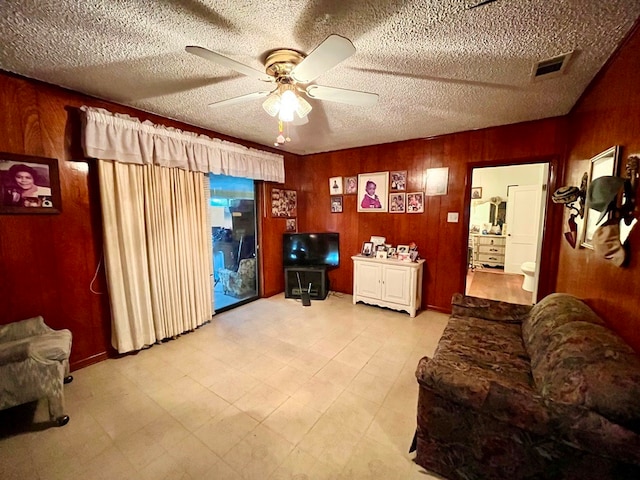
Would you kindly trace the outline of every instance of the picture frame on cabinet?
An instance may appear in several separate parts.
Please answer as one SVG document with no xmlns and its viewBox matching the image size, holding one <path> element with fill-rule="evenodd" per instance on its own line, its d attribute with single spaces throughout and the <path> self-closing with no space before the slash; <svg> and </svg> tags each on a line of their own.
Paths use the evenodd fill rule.
<svg viewBox="0 0 640 480">
<path fill-rule="evenodd" d="M 61 195 L 58 163 L 57 159 L 2 152 L 0 156 L 0 214 L 61 214 Z"/>
<path fill-rule="evenodd" d="M 373 246 L 373 242 L 363 242 L 362 248 L 361 251 L 361 255 L 366 256 L 370 256 L 374 253 Z"/>
<path fill-rule="evenodd" d="M 376 253 L 376 258 L 379 259 L 386 259 L 387 257 L 387 251 L 385 250 L 378 250 Z"/>
<path fill-rule="evenodd" d="M 396 250 L 397 254 L 408 254 L 409 252 L 409 247 L 408 245 L 404 245 L 398 244 Z"/>
</svg>

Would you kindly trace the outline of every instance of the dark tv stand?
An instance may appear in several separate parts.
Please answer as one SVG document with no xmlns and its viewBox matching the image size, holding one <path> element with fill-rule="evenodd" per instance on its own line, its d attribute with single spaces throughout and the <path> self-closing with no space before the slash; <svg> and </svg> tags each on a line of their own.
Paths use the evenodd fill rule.
<svg viewBox="0 0 640 480">
<path fill-rule="evenodd" d="M 285 285 L 285 298 L 301 298 L 301 292 L 298 283 L 298 274 L 300 277 L 300 282 L 304 291 L 309 290 L 310 298 L 314 300 L 324 300 L 328 294 L 329 288 L 329 283 L 326 266 L 311 266 L 307 267 L 284 267 Z"/>
</svg>

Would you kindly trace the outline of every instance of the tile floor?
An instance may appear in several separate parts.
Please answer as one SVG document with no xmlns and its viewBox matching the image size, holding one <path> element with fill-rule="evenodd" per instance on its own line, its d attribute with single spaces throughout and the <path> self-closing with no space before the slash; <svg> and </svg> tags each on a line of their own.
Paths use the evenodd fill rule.
<svg viewBox="0 0 640 480">
<path fill-rule="evenodd" d="M 75 381 L 65 387 L 67 410 L 71 418 L 68 426 L 13 434 L 0 439 L 0 475 L 4 480 L 15 479 L 274 479 L 316 480 L 333 479 L 436 479 L 414 463 L 408 450 L 415 426 L 417 387 L 414 371 L 421 356 L 432 355 L 448 316 L 426 310 L 413 319 L 406 314 L 360 304 L 353 306 L 351 296 L 337 294 L 306 308 L 282 295 L 257 301 L 218 315 L 209 324 L 177 339 L 124 358 L 109 360 L 74 372 Z M 37 405 L 35 419 L 46 417 L 46 405 Z"/>
</svg>

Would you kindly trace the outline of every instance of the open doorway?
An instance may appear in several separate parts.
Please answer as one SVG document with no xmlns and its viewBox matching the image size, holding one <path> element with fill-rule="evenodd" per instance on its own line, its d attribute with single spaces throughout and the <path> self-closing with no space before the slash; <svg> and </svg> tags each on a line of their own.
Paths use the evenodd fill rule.
<svg viewBox="0 0 640 480">
<path fill-rule="evenodd" d="M 258 298 L 258 273 L 256 227 L 255 185 L 251 179 L 209 174 L 210 199 L 209 214 L 211 227 L 213 254 L 213 274 L 214 278 L 213 295 L 213 309 L 217 313 Z"/>
<path fill-rule="evenodd" d="M 467 295 L 521 304 L 534 304 L 537 293 L 545 211 L 545 196 L 549 167 L 548 163 L 489 167 L 476 167 L 472 171 L 467 272 L 465 291 Z"/>
</svg>

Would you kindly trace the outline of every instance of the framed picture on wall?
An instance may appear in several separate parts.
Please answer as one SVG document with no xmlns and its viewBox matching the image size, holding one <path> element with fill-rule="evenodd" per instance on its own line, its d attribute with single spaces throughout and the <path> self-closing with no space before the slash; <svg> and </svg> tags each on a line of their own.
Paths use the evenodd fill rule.
<svg viewBox="0 0 640 480">
<path fill-rule="evenodd" d="M 424 192 L 414 192 L 412 193 L 407 193 L 407 197 L 406 208 L 407 213 L 424 213 Z"/>
<path fill-rule="evenodd" d="M 286 231 L 289 232 L 296 232 L 297 230 L 297 223 L 296 218 L 287 218 L 286 221 Z"/>
<path fill-rule="evenodd" d="M 297 195 L 295 190 L 286 190 L 273 188 L 271 192 L 272 212 L 272 217 L 297 217 Z"/>
<path fill-rule="evenodd" d="M 448 167 L 442 167 L 440 168 L 430 168 L 426 170 L 426 196 L 447 195 L 448 179 Z"/>
<path fill-rule="evenodd" d="M 378 172 L 374 173 L 358 174 L 358 203 L 357 212 L 388 212 L 388 196 L 389 172 Z"/>
<path fill-rule="evenodd" d="M 331 177 L 329 180 L 329 185 L 330 195 L 341 195 L 343 192 L 343 178 L 341 177 Z"/>
<path fill-rule="evenodd" d="M 482 187 L 473 187 L 475 188 L 471 188 L 471 198 L 474 199 L 481 199 L 482 197 Z"/>
<path fill-rule="evenodd" d="M 406 189 L 407 171 L 390 171 L 390 191 L 392 192 L 405 191 Z"/>
<path fill-rule="evenodd" d="M 344 186 L 344 193 L 347 194 L 357 194 L 358 185 L 358 181 L 357 176 L 351 176 L 349 177 L 345 177 Z"/>
<path fill-rule="evenodd" d="M 57 159 L 5 153 L 0 153 L 0 214 L 59 214 L 61 210 L 61 196 L 58 165 Z"/>
<path fill-rule="evenodd" d="M 590 165 L 588 185 L 594 180 L 603 176 L 613 176 L 617 175 L 619 156 L 619 146 L 614 146 L 591 158 Z M 582 237 L 581 247 L 589 248 L 593 249 L 592 241 L 594 233 L 598 227 L 597 222 L 601 213 L 591 208 L 587 199 L 585 207 L 585 211 L 583 220 Z"/>
<path fill-rule="evenodd" d="M 406 193 L 390 193 L 389 197 L 389 209 L 390 213 L 405 213 L 406 209 Z"/>
<path fill-rule="evenodd" d="M 343 198 L 340 194 L 335 196 L 331 196 L 331 212 L 334 213 L 342 213 L 343 211 Z"/>
</svg>

